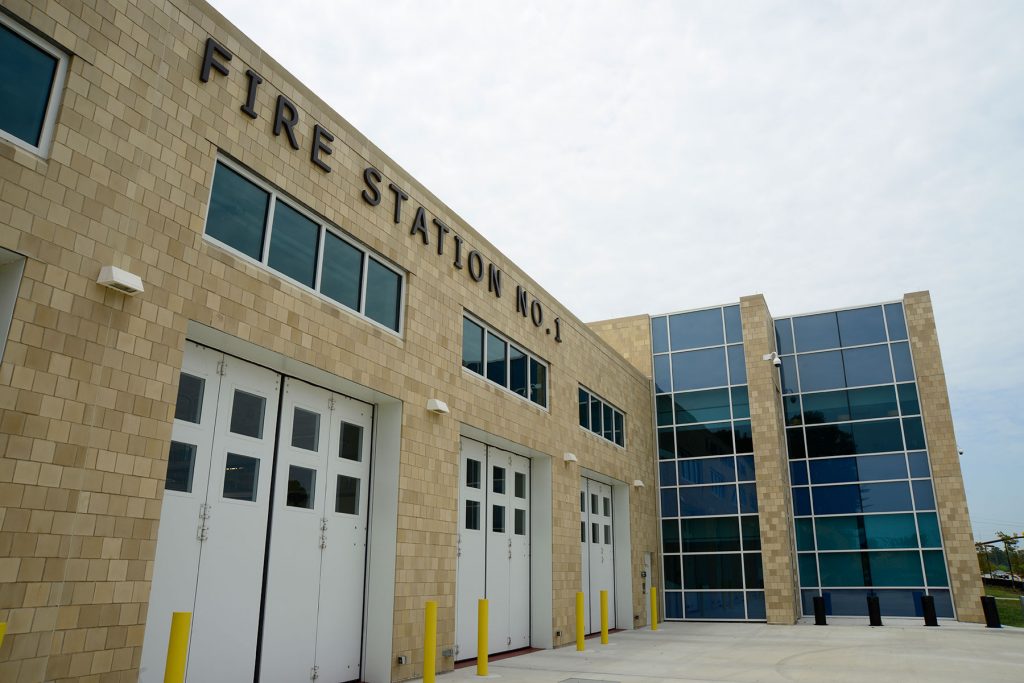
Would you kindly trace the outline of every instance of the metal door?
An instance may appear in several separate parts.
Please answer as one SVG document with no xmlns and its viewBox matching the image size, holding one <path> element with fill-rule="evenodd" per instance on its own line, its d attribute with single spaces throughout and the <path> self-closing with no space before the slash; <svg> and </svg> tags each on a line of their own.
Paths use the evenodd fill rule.
<svg viewBox="0 0 1024 683">
<path fill-rule="evenodd" d="M 486 596 L 489 602 L 489 644 L 491 654 L 509 649 L 511 640 L 509 630 L 510 626 L 511 568 L 512 544 L 509 527 L 511 518 L 511 454 L 488 446 L 487 489 L 487 502 L 488 516 L 486 558 Z"/>
<path fill-rule="evenodd" d="M 586 595 L 585 601 L 588 605 L 586 620 L 591 633 L 600 631 L 600 592 L 605 589 L 608 593 L 608 628 L 615 628 L 614 571 L 614 555 L 612 513 L 612 490 L 610 485 L 584 478 L 580 488 L 585 492 L 584 503 L 587 508 L 586 521 L 586 565 L 588 569 L 584 591 Z"/>
<path fill-rule="evenodd" d="M 486 503 L 484 473 L 487 468 L 487 458 L 486 447 L 479 442 L 463 439 L 461 443 L 459 502 L 458 520 L 459 520 L 456 599 L 456 642 L 458 659 L 468 659 L 477 657 L 477 618 L 478 600 L 486 597 L 485 593 Z"/>
<path fill-rule="evenodd" d="M 591 626 L 590 605 L 590 535 L 588 478 L 581 478 L 580 489 L 580 536 L 581 558 L 581 585 L 580 590 L 584 595 L 584 621 L 586 633 L 592 632 Z"/>
<path fill-rule="evenodd" d="M 531 511 L 530 484 L 530 459 L 509 453 L 510 471 L 511 475 L 510 518 L 507 530 L 510 543 L 509 589 L 510 599 L 509 607 L 508 648 L 515 649 L 530 646 L 530 537 Z"/>
</svg>

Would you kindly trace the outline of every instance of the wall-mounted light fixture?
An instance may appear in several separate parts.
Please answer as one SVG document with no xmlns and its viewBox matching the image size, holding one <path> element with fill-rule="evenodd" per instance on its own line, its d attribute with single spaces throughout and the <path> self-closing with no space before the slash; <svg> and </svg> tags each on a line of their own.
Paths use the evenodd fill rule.
<svg viewBox="0 0 1024 683">
<path fill-rule="evenodd" d="M 430 412 L 440 415 L 450 414 L 449 406 L 445 402 L 435 398 L 432 398 L 427 401 L 426 409 Z"/>
<path fill-rule="evenodd" d="M 569 452 L 565 452 L 562 460 L 566 463 L 571 463 L 578 462 L 577 456 L 573 453 Z"/>
<path fill-rule="evenodd" d="M 633 481 L 633 487 L 636 489 L 640 489 L 645 488 L 645 483 L 641 480 L 637 479 Z"/>
<path fill-rule="evenodd" d="M 98 278 L 97 283 L 125 294 L 131 296 L 144 292 L 144 286 L 141 277 L 125 270 L 112 265 L 102 267 Z"/>
</svg>

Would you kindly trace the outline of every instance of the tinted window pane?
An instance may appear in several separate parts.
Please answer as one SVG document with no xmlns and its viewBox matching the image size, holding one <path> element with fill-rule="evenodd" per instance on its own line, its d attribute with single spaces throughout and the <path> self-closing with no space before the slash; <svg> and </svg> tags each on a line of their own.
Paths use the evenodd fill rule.
<svg viewBox="0 0 1024 683">
<path fill-rule="evenodd" d="M 871 585 L 869 570 L 867 564 L 867 557 L 865 553 L 830 553 L 818 555 L 821 584 L 825 586 L 860 586 Z"/>
<path fill-rule="evenodd" d="M 783 397 L 783 407 L 785 415 L 785 424 L 788 426 L 803 425 L 803 419 L 801 411 L 801 401 L 798 395 Z M 815 394 L 815 396 L 822 396 L 828 394 Z"/>
<path fill-rule="evenodd" d="M 362 426 L 356 425 L 343 422 L 341 440 L 339 447 L 339 457 L 357 462 L 362 460 Z"/>
<path fill-rule="evenodd" d="M 840 346 L 837 320 L 835 313 L 820 314 L 793 318 L 796 347 L 797 352 L 802 352 L 836 348 Z"/>
<path fill-rule="evenodd" d="M 747 606 L 747 617 L 751 620 L 762 620 L 766 619 L 766 614 L 765 597 L 763 592 L 746 592 Z"/>
<path fill-rule="evenodd" d="M 931 482 L 931 480 L 916 480 L 911 483 L 913 490 L 915 506 L 917 510 L 934 510 L 936 507 Z"/>
<path fill-rule="evenodd" d="M 797 427 L 786 429 L 787 445 L 788 454 L 789 458 L 806 458 L 803 428 Z"/>
<path fill-rule="evenodd" d="M 899 399 L 900 410 L 903 415 L 915 415 L 920 414 L 920 408 L 915 383 L 899 384 L 897 388 Z"/>
<path fill-rule="evenodd" d="M 913 452 L 908 454 L 908 458 L 911 477 L 925 477 L 930 476 L 930 470 L 927 456 L 927 452 L 923 451 Z"/>
<path fill-rule="evenodd" d="M 668 355 L 654 356 L 654 371 L 655 393 L 666 393 L 671 392 L 671 378 L 670 361 Z"/>
<path fill-rule="evenodd" d="M 758 504 L 756 492 L 756 486 L 753 484 L 740 484 L 738 487 L 740 514 L 758 513 Z"/>
<path fill-rule="evenodd" d="M 528 397 L 528 382 L 527 378 L 528 368 L 528 362 L 526 354 L 521 350 L 510 344 L 509 351 L 510 389 L 521 396 Z"/>
<path fill-rule="evenodd" d="M 808 484 L 807 461 L 800 461 L 798 462 L 790 462 L 791 483 L 794 485 Z"/>
<path fill-rule="evenodd" d="M 795 520 L 797 547 L 798 551 L 810 551 L 815 549 L 814 529 L 814 525 L 811 519 L 807 518 L 800 518 Z"/>
<path fill-rule="evenodd" d="M 676 428 L 677 457 L 699 457 L 709 455 L 733 454 L 732 433 L 731 423 L 726 422 L 701 425 L 686 426 Z"/>
<path fill-rule="evenodd" d="M 917 450 L 926 448 L 925 438 L 923 430 L 922 422 L 920 417 L 903 418 L 903 425 L 906 442 L 906 448 L 909 450 Z"/>
<path fill-rule="evenodd" d="M 813 426 L 806 427 L 806 433 L 808 454 L 811 458 L 839 455 L 863 454 L 903 450 L 903 440 L 899 420 L 879 420 L 879 421 Z"/>
<path fill-rule="evenodd" d="M 746 418 L 750 417 L 748 391 L 747 387 L 733 387 L 731 390 L 733 414 L 733 418 Z"/>
<path fill-rule="evenodd" d="M 892 357 L 895 381 L 899 382 L 908 381 L 914 381 L 915 379 L 909 345 L 905 342 L 891 344 Z"/>
<path fill-rule="evenodd" d="M 689 589 L 743 588 L 741 557 L 738 553 L 724 555 L 697 555 L 683 556 L 684 586 Z"/>
<path fill-rule="evenodd" d="M 680 552 L 679 520 L 662 520 L 662 531 L 663 553 L 676 553 Z"/>
<path fill-rule="evenodd" d="M 880 345 L 851 349 L 847 349 L 842 352 L 845 369 L 847 386 L 860 386 L 889 383 L 893 381 L 888 349 L 888 345 Z"/>
<path fill-rule="evenodd" d="M 903 308 L 901 303 L 885 305 L 885 313 L 890 341 L 903 340 L 908 339 Z"/>
<path fill-rule="evenodd" d="M 486 375 L 488 379 L 503 386 L 507 386 L 506 349 L 506 343 L 492 333 L 486 332 L 487 342 L 486 348 L 487 362 Z"/>
<path fill-rule="evenodd" d="M 480 502 L 472 500 L 465 500 L 465 528 L 469 530 L 480 530 Z"/>
<path fill-rule="evenodd" d="M 730 384 L 747 384 L 747 379 L 743 344 L 727 347 L 729 370 Z"/>
<path fill-rule="evenodd" d="M 737 475 L 738 481 L 753 481 L 755 477 L 754 459 L 752 455 L 736 457 Z"/>
<path fill-rule="evenodd" d="M 669 316 L 670 341 L 672 350 L 690 349 L 724 344 L 722 313 L 720 308 L 679 314 Z"/>
<path fill-rule="evenodd" d="M 731 343 L 742 342 L 742 329 L 740 307 L 736 306 L 724 307 L 723 312 L 725 321 L 726 335 L 726 342 Z"/>
<path fill-rule="evenodd" d="M 662 353 L 668 351 L 668 343 L 667 318 L 663 316 L 657 317 L 651 319 L 651 329 L 653 353 Z"/>
<path fill-rule="evenodd" d="M 661 491 L 661 508 L 663 517 L 674 517 L 678 516 L 678 507 L 679 503 L 678 494 L 678 489 L 674 488 L 663 488 Z"/>
<path fill-rule="evenodd" d="M 218 163 L 215 172 L 206 227 L 206 234 L 256 260 L 262 260 L 262 251 L 266 218 L 269 202 L 269 194 L 224 165 Z"/>
<path fill-rule="evenodd" d="M 503 494 L 505 493 L 505 469 L 497 466 L 492 466 L 492 490 L 494 493 Z"/>
<path fill-rule="evenodd" d="M 655 400 L 656 404 L 657 424 L 660 426 L 673 425 L 675 420 L 673 409 L 673 397 L 670 395 L 658 395 Z"/>
<path fill-rule="evenodd" d="M 358 514 L 359 508 L 359 497 L 360 479 L 338 474 L 337 480 L 336 497 L 336 502 L 335 509 L 337 513 L 348 514 Z"/>
<path fill-rule="evenodd" d="M 881 306 L 843 311 L 837 313 L 840 338 L 842 346 L 853 346 L 885 342 L 887 338 Z"/>
<path fill-rule="evenodd" d="M 923 551 L 923 557 L 928 586 L 948 586 L 948 582 L 943 554 L 941 551 Z"/>
<path fill-rule="evenodd" d="M 823 352 L 798 356 L 800 383 L 801 390 L 805 392 L 841 388 L 845 386 L 845 375 L 843 367 L 841 352 L 837 351 Z"/>
<path fill-rule="evenodd" d="M 332 233 L 326 232 L 320 288 L 322 293 L 352 310 L 359 310 L 360 283 L 362 278 L 362 267 L 363 255 L 360 251 Z"/>
<path fill-rule="evenodd" d="M 659 479 L 660 485 L 665 486 L 671 485 L 673 486 L 677 484 L 677 480 L 676 476 L 677 470 L 675 462 L 659 462 Z"/>
<path fill-rule="evenodd" d="M 614 424 L 613 409 L 605 403 L 603 406 L 603 429 L 602 434 L 605 439 L 612 441 Z"/>
<path fill-rule="evenodd" d="M 677 424 L 682 424 L 726 420 L 730 419 L 730 395 L 728 389 L 716 389 L 715 390 L 679 393 L 674 395 L 675 411 L 675 419 Z"/>
<path fill-rule="evenodd" d="M 898 512 L 911 510 L 910 490 L 906 482 L 862 484 L 817 487 L 812 490 L 814 513 L 820 515 L 845 514 L 854 514 L 864 512 Z"/>
<path fill-rule="evenodd" d="M 793 337 L 791 323 L 790 319 L 775 320 L 775 332 L 776 336 L 777 350 L 780 355 L 792 354 L 794 351 Z"/>
<path fill-rule="evenodd" d="M 718 486 L 694 487 L 679 489 L 680 509 L 682 517 L 737 514 L 738 507 L 736 487 L 732 485 Z"/>
<path fill-rule="evenodd" d="M 277 200 L 275 207 L 268 265 L 274 269 L 309 287 L 313 287 L 315 283 L 316 260 L 318 253 L 319 226 L 283 202 Z"/>
<path fill-rule="evenodd" d="M 671 459 L 675 458 L 674 430 L 670 428 L 658 429 L 658 451 L 660 459 Z"/>
<path fill-rule="evenodd" d="M 616 410 L 614 417 L 615 417 L 615 443 L 620 446 L 624 446 L 624 415 Z"/>
<path fill-rule="evenodd" d="M 707 388 L 727 385 L 727 373 L 724 347 L 672 354 L 673 389 L 677 391 Z"/>
<path fill-rule="evenodd" d="M 165 490 L 191 493 L 197 446 L 194 445 L 173 441 L 170 445 L 165 483 Z"/>
<path fill-rule="evenodd" d="M 801 587 L 814 587 L 818 586 L 817 567 L 816 556 L 812 554 L 800 554 L 798 559 L 799 569 L 799 582 Z"/>
<path fill-rule="evenodd" d="M 925 548 L 934 548 L 941 547 L 941 539 L 937 516 L 934 512 L 928 512 L 924 513 L 919 513 L 917 517 L 921 546 Z"/>
<path fill-rule="evenodd" d="M 262 438 L 262 434 L 265 406 L 265 398 L 239 390 L 235 390 L 233 400 L 230 427 L 231 432 L 255 438 Z"/>
<path fill-rule="evenodd" d="M 316 471 L 311 469 L 291 465 L 289 469 L 286 497 L 286 506 L 310 509 L 314 508 Z"/>
<path fill-rule="evenodd" d="M 808 487 L 794 487 L 792 491 L 794 514 L 798 516 L 806 516 L 811 514 L 811 510 L 810 493 Z"/>
<path fill-rule="evenodd" d="M 175 414 L 176 419 L 198 424 L 201 418 L 205 380 L 201 378 L 182 372 L 179 379 L 179 386 Z"/>
<path fill-rule="evenodd" d="M 516 508 L 514 511 L 514 534 L 519 535 L 526 535 L 526 510 Z"/>
<path fill-rule="evenodd" d="M 781 357 L 780 376 L 783 394 L 797 393 L 798 389 L 796 362 L 796 356 Z"/>
<path fill-rule="evenodd" d="M 679 484 L 684 485 L 721 483 L 735 481 L 735 472 L 734 459 L 730 457 L 717 458 L 691 459 L 678 462 L 679 476 Z"/>
<path fill-rule="evenodd" d="M 505 507 L 500 505 L 492 505 L 492 531 L 498 533 L 505 533 Z"/>
<path fill-rule="evenodd" d="M 882 386 L 859 389 L 854 389 L 847 392 L 850 405 L 850 418 L 855 420 L 897 416 L 897 406 L 893 386 Z"/>
<path fill-rule="evenodd" d="M 664 579 L 666 588 L 671 589 L 677 589 L 681 588 L 681 564 L 679 555 L 669 555 L 664 558 L 665 575 Z"/>
<path fill-rule="evenodd" d="M 463 323 L 462 358 L 462 365 L 471 371 L 483 375 L 483 328 L 465 317 Z"/>
<path fill-rule="evenodd" d="M 530 358 L 531 387 L 530 400 L 535 403 L 543 407 L 547 407 L 547 378 L 548 370 L 547 366 L 535 359 Z"/>
<path fill-rule="evenodd" d="M 759 516 L 747 516 L 741 517 L 742 542 L 744 550 L 761 550 L 761 545 L 759 523 Z"/>
<path fill-rule="evenodd" d="M 581 388 L 578 391 L 578 397 L 579 425 L 585 428 L 589 428 L 589 402 L 590 398 L 588 392 Z"/>
<path fill-rule="evenodd" d="M 688 619 L 707 619 L 738 620 L 745 619 L 743 591 L 735 592 L 684 592 L 684 616 Z"/>
<path fill-rule="evenodd" d="M 734 429 L 735 447 L 737 453 L 753 453 L 752 427 L 750 420 L 734 421 Z"/>
<path fill-rule="evenodd" d="M 320 415 L 314 412 L 295 407 L 293 417 L 291 445 L 296 448 L 313 451 L 318 450 L 319 436 Z"/>
<path fill-rule="evenodd" d="M 368 264 L 365 304 L 365 315 L 371 319 L 393 330 L 397 331 L 399 327 L 399 315 L 401 291 L 401 276 L 370 257 Z"/>
<path fill-rule="evenodd" d="M 745 583 L 747 588 L 764 588 L 764 582 L 761 553 L 754 554 L 748 553 L 743 555 L 745 575 Z"/>
<path fill-rule="evenodd" d="M 0 128 L 33 146 L 39 145 L 45 115 L 58 62 L 55 58 L 39 49 L 6 27 L 0 25 L 0 99 L 4 104 L 0 109 Z"/>
<path fill-rule="evenodd" d="M 721 517 L 717 518 L 685 519 L 681 520 L 682 534 L 682 553 L 693 553 L 735 551 L 740 551 L 740 531 L 737 517 Z"/>
<path fill-rule="evenodd" d="M 913 514 L 898 514 L 896 515 L 878 515 L 843 517 L 819 517 L 816 521 L 818 549 L 823 550 L 844 550 L 910 548 L 917 548 L 917 537 Z"/>
<path fill-rule="evenodd" d="M 869 562 L 871 585 L 878 586 L 920 586 L 924 584 L 921 566 L 921 559 L 919 553 L 915 552 L 867 552 Z"/>
<path fill-rule="evenodd" d="M 811 483 L 818 484 L 879 480 L 904 479 L 908 476 L 903 454 L 892 454 L 846 458 L 832 458 L 809 461 Z"/>
<path fill-rule="evenodd" d="M 526 475 L 517 471 L 514 475 L 514 493 L 515 497 L 525 499 L 526 497 Z"/>
<path fill-rule="evenodd" d="M 830 391 L 803 395 L 803 424 L 817 424 L 850 420 L 849 400 L 846 391 Z M 794 424 L 801 424 L 797 420 Z M 798 404 L 798 399 L 793 401 Z"/>
<path fill-rule="evenodd" d="M 259 466 L 259 459 L 232 453 L 228 453 L 226 458 L 223 485 L 223 497 L 226 498 L 251 502 L 256 500 Z"/>
<path fill-rule="evenodd" d="M 481 465 L 480 461 L 471 458 L 467 458 L 466 477 L 466 486 L 470 488 L 481 489 Z"/>
</svg>

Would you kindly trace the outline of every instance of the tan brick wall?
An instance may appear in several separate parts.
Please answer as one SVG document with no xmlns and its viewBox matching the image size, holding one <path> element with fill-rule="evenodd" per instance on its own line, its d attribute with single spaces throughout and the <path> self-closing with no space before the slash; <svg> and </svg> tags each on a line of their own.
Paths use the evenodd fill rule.
<svg viewBox="0 0 1024 683">
<path fill-rule="evenodd" d="M 5 10 L 72 53 L 50 159 L 42 160 L 0 141 L 0 245 L 28 258 L 0 375 L 0 615 L 9 625 L 0 653 L 0 681 L 134 681 L 139 664 L 178 375 L 190 320 L 403 400 L 393 651 L 416 652 L 413 664 L 393 671 L 395 680 L 419 674 L 423 601 L 439 599 L 439 647 L 453 643 L 459 422 L 553 456 L 553 629 L 561 629 L 563 643 L 573 640 L 573 600 L 580 583 L 578 471 L 559 462 L 563 451 L 577 452 L 581 465 L 621 481 L 655 481 L 649 381 L 448 208 L 203 2 L 127 0 L 108 3 L 4 0 Z M 405 333 L 397 337 L 203 240 L 204 216 L 218 148 L 408 271 Z M 460 366 L 463 307 L 551 363 L 550 413 L 468 374 Z M 416 205 L 445 222 L 505 273 L 505 295 L 499 299 L 451 265 L 451 244 L 443 257 L 408 234 Z M 576 384 L 583 383 L 626 412 L 626 451 L 578 428 Z M 657 546 L 655 486 L 631 493 L 633 566 Z M 394 225 L 388 200 L 374 208 L 360 200 L 363 168 L 371 164 L 411 195 L 401 225 Z M 562 345 L 515 312 L 514 285 L 526 286 L 562 322 Z M 290 97 L 300 110 L 299 152 L 271 134 L 269 117 L 278 92 Z M 147 292 L 130 299 L 94 284 L 101 265 L 115 264 L 143 277 Z M 211 35 L 234 53 L 230 75 L 197 80 L 204 42 Z M 309 163 L 309 136 L 315 121 L 336 135 L 329 175 Z M 250 66 L 263 76 L 254 121 L 240 112 Z M 440 422 L 422 408 L 435 395 L 449 402 L 452 416 Z M 634 572 L 634 612 L 642 614 L 638 572 Z"/>
<path fill-rule="evenodd" d="M 984 622 L 980 599 L 983 592 L 965 493 L 943 366 L 929 292 L 906 293 L 903 300 L 911 349 L 918 381 L 918 388 L 938 513 L 954 603 L 959 621 Z"/>
<path fill-rule="evenodd" d="M 652 351 L 650 329 L 650 319 L 648 315 L 638 315 L 629 317 L 588 323 L 588 327 L 598 334 L 646 377 L 653 378 L 652 361 Z"/>
<path fill-rule="evenodd" d="M 800 615 L 790 486 L 779 373 L 771 361 L 764 360 L 763 356 L 776 350 L 774 323 L 762 294 L 741 297 L 740 305 L 753 436 L 767 621 L 774 624 L 793 624 Z"/>
</svg>

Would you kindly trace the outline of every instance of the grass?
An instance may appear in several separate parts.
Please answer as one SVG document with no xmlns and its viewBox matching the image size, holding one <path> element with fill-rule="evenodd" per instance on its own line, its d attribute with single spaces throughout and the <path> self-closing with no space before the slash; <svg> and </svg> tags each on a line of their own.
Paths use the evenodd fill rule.
<svg viewBox="0 0 1024 683">
<path fill-rule="evenodd" d="M 996 597 L 996 603 L 1002 625 L 1007 626 L 1024 627 L 1024 610 L 1019 599 L 1021 594 L 1018 590 L 1006 587 L 985 585 L 986 595 Z"/>
</svg>

